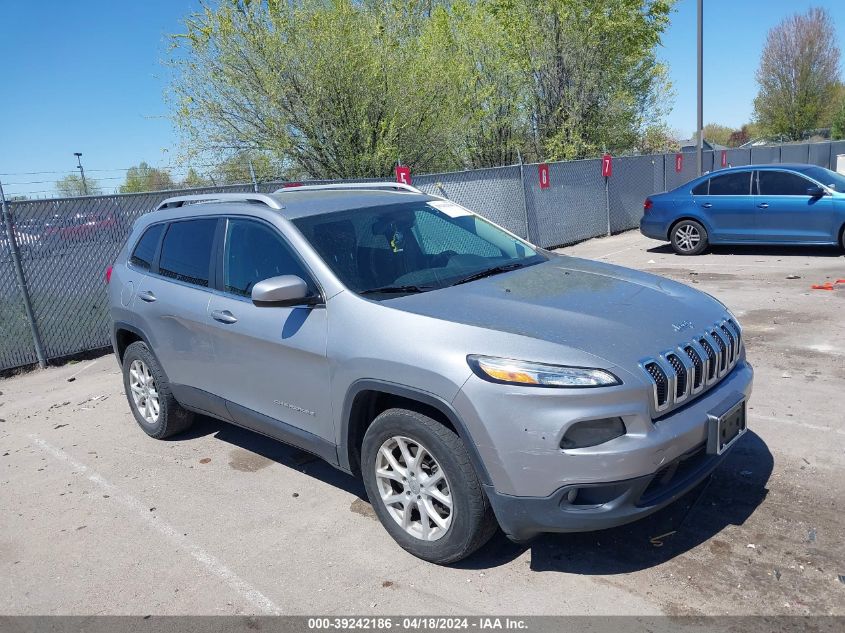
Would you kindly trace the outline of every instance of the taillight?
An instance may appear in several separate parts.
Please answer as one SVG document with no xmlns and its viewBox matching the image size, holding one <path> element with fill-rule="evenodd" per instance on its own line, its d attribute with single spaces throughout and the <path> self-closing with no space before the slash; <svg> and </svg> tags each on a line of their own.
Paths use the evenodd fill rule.
<svg viewBox="0 0 845 633">
<path fill-rule="evenodd" d="M 652 209 L 653 205 L 653 201 L 649 198 L 646 198 L 643 204 L 644 213 L 645 212 L 647 212 Z"/>
<path fill-rule="evenodd" d="M 109 266 L 106 270 L 105 275 L 105 279 L 107 284 L 110 283 L 110 279 L 111 279 L 113 267 Z"/>
</svg>

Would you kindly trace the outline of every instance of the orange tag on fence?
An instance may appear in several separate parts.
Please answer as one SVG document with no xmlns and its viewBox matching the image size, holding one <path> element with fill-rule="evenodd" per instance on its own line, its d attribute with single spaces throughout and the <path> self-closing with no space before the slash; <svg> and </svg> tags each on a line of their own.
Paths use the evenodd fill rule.
<svg viewBox="0 0 845 633">
<path fill-rule="evenodd" d="M 822 285 L 813 285 L 812 284 L 811 289 L 820 290 L 826 290 L 830 291 L 834 290 L 832 283 L 828 282 Z"/>
</svg>

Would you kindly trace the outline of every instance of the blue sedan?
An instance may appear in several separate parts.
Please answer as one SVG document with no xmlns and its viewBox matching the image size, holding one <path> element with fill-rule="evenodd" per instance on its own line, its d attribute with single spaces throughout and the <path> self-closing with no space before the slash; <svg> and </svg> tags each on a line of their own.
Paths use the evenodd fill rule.
<svg viewBox="0 0 845 633">
<path fill-rule="evenodd" d="M 713 172 L 691 181 L 671 191 L 650 196 L 644 202 L 644 215 L 640 223 L 640 232 L 651 238 L 670 242 L 675 252 L 681 255 L 696 255 L 705 251 L 709 244 L 779 244 L 838 245 L 845 249 L 845 176 L 818 166 L 799 164 L 777 164 L 729 168 Z"/>
</svg>

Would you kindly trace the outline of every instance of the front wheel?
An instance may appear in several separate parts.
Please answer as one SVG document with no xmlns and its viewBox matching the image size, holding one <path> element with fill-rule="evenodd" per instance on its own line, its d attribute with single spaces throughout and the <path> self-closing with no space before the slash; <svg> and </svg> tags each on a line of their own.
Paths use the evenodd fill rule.
<svg viewBox="0 0 845 633">
<path fill-rule="evenodd" d="M 708 246 L 708 237 L 706 229 L 699 222 L 692 220 L 683 220 L 675 225 L 672 229 L 670 237 L 672 247 L 677 254 L 686 256 L 702 254 Z"/>
<path fill-rule="evenodd" d="M 440 564 L 452 563 L 465 558 L 486 543 L 495 532 L 497 524 L 463 442 L 453 431 L 427 416 L 406 409 L 390 409 L 379 415 L 367 429 L 361 451 L 362 473 L 368 497 L 382 525 L 401 547 L 421 559 Z"/>
</svg>

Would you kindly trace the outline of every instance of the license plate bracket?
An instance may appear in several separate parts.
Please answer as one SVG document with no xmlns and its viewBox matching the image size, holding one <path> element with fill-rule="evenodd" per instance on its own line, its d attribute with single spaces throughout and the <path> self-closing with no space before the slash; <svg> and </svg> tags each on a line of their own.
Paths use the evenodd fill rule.
<svg viewBox="0 0 845 633">
<path fill-rule="evenodd" d="M 747 430 L 746 417 L 746 400 L 742 399 L 733 406 L 726 412 L 720 415 L 708 414 L 708 431 L 707 454 L 720 455 L 730 448 Z"/>
</svg>

